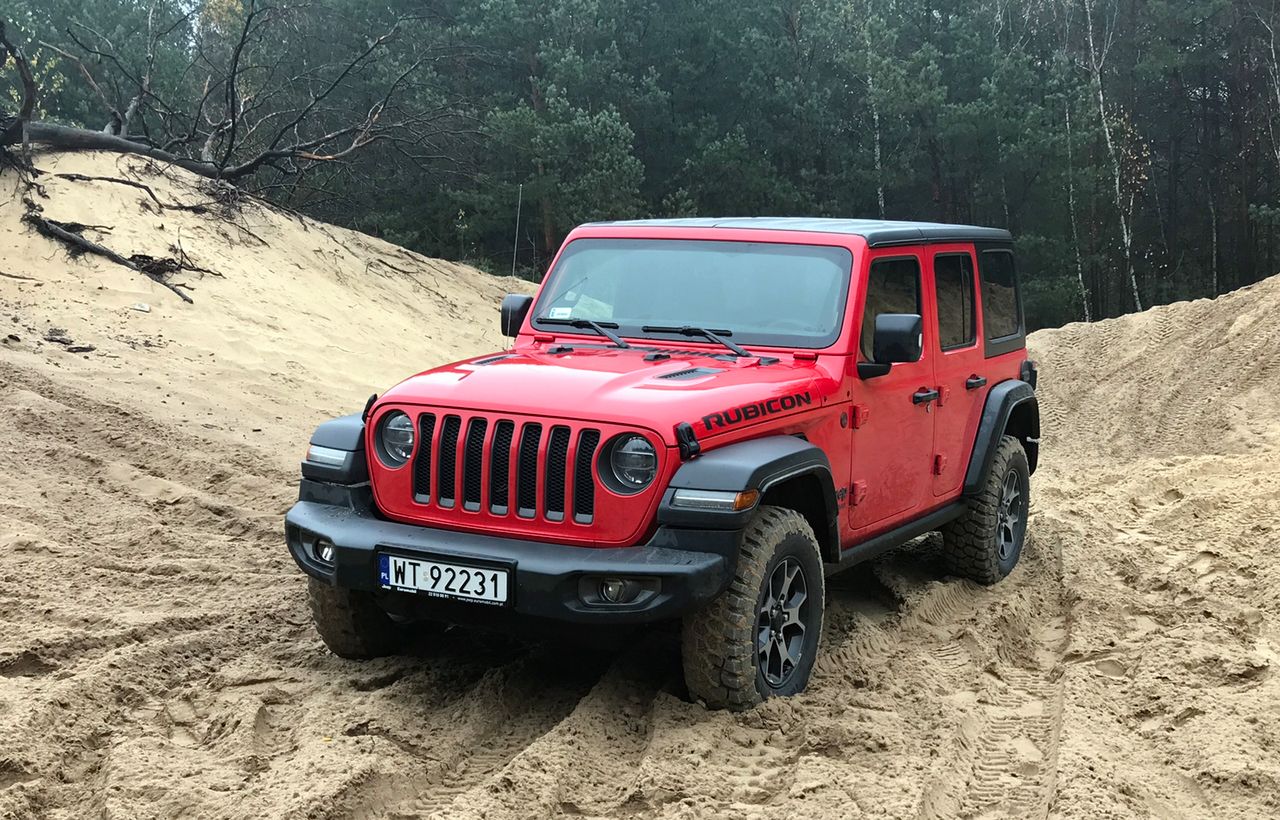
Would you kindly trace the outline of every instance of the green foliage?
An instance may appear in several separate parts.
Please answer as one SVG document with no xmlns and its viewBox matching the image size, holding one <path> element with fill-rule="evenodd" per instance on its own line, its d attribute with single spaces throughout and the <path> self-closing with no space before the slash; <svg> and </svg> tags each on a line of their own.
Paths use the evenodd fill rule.
<svg viewBox="0 0 1280 820">
<path fill-rule="evenodd" d="M 782 214 L 875 217 L 883 200 L 886 217 L 966 222 L 1009 227 L 1019 239 L 1030 324 L 1043 327 L 1081 318 L 1113 315 L 1132 308 L 1119 215 L 1126 216 L 1138 286 L 1146 303 L 1207 295 L 1275 273 L 1280 239 L 1280 75 L 1269 31 L 1280 30 L 1280 7 L 1211 0 L 1066 0 L 1049 4 L 1012 4 L 999 0 L 712 0 L 440 0 L 430 7 L 417 0 L 321 0 L 290 12 L 280 32 L 282 64 L 247 75 L 264 95 L 286 77 L 341 63 L 398 18 L 413 18 L 387 56 L 350 75 L 320 116 L 335 127 L 367 112 L 383 86 L 416 60 L 431 55 L 405 90 L 407 105 L 425 111 L 458 105 L 470 124 L 415 153 L 390 142 L 339 167 L 266 192 L 322 217 L 342 221 L 429 253 L 471 261 L 499 273 L 515 268 L 537 277 L 567 231 L 581 221 L 654 215 Z M 148 18 L 177 24 L 156 55 L 157 88 L 186 105 L 199 94 L 198 83 L 182 71 L 194 49 L 225 49 L 247 6 L 240 0 L 16 0 L 8 10 L 36 58 L 48 118 L 101 128 L 107 109 L 74 66 L 34 42 L 68 45 L 70 33 L 96 32 L 136 75 L 145 61 Z M 1092 4 L 1095 43 L 1106 50 L 1096 78 L 1105 93 L 1105 136 L 1091 67 L 1085 3 Z M 100 63 L 111 105 L 122 109 L 136 91 Z M 283 88 L 286 99 L 305 98 L 306 82 Z M 1103 136 L 1115 144 L 1119 174 L 1112 166 Z"/>
</svg>

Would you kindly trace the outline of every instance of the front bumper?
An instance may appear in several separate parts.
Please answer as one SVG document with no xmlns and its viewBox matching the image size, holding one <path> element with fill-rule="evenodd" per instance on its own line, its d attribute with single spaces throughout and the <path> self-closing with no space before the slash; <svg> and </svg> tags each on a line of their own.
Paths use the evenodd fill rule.
<svg viewBox="0 0 1280 820">
<path fill-rule="evenodd" d="M 645 623 L 677 617 L 706 603 L 724 590 L 733 574 L 741 531 L 660 527 L 647 544 L 622 548 L 589 548 L 443 530 L 387 521 L 376 514 L 367 485 L 353 487 L 303 479 L 299 500 L 286 515 L 286 542 L 295 560 L 305 573 L 339 587 L 375 592 L 386 597 L 387 609 L 402 609 L 407 597 L 429 608 L 437 599 L 383 590 L 378 585 L 377 554 L 382 551 L 470 563 L 494 563 L 512 570 L 510 603 L 504 610 L 521 615 L 584 623 Z M 584 597 L 582 579 L 594 576 L 642 580 L 655 588 L 634 603 L 611 605 Z M 494 607 L 451 601 L 440 607 L 442 617 L 466 623 L 470 612 L 479 620 L 490 618 Z M 312 545 L 319 539 L 329 540 L 335 547 L 332 562 L 318 561 Z"/>
</svg>

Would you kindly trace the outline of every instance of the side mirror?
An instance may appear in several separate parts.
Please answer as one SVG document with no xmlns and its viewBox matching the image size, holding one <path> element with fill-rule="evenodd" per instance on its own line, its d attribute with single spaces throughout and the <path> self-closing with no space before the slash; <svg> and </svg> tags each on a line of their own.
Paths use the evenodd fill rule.
<svg viewBox="0 0 1280 820">
<path fill-rule="evenodd" d="M 873 343 L 873 362 L 858 362 L 858 373 L 861 378 L 866 379 L 884 375 L 889 372 L 893 363 L 906 363 L 918 361 L 922 354 L 922 340 L 923 324 L 922 317 L 917 314 L 878 314 L 875 320 Z"/>
<path fill-rule="evenodd" d="M 525 294 L 507 294 L 501 302 L 500 315 L 501 330 L 504 336 L 513 337 L 518 335 L 533 302 L 533 297 Z"/>
</svg>

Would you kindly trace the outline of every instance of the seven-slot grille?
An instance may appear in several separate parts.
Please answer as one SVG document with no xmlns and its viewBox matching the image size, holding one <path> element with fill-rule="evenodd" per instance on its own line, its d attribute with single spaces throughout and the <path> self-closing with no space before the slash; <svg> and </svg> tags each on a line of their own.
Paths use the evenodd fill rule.
<svg viewBox="0 0 1280 820">
<path fill-rule="evenodd" d="M 459 507 L 471 513 L 484 510 L 491 515 L 564 522 L 571 508 L 573 522 L 589 525 L 594 518 L 596 483 L 594 461 L 602 437 L 599 429 L 488 418 L 448 412 L 420 413 L 417 422 L 419 441 L 413 467 L 414 502 L 449 510 Z"/>
</svg>

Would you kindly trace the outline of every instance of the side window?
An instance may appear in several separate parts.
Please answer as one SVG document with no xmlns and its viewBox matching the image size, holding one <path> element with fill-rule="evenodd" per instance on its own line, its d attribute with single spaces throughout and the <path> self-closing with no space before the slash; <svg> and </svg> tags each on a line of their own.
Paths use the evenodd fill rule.
<svg viewBox="0 0 1280 820">
<path fill-rule="evenodd" d="M 934 256 L 934 271 L 940 345 L 943 350 L 965 347 L 976 342 L 973 265 L 972 258 L 967 254 L 948 254 Z"/>
<path fill-rule="evenodd" d="M 918 260 L 914 258 L 893 258 L 873 261 L 869 271 L 865 306 L 860 337 L 860 345 L 863 357 L 868 361 L 872 359 L 873 336 L 876 316 L 883 313 L 898 314 L 922 314 L 921 301 L 920 268 Z"/>
<path fill-rule="evenodd" d="M 981 267 L 984 334 L 987 340 L 994 340 L 1021 333 L 1021 328 L 1013 254 L 1006 250 L 983 251 L 981 258 Z"/>
</svg>

